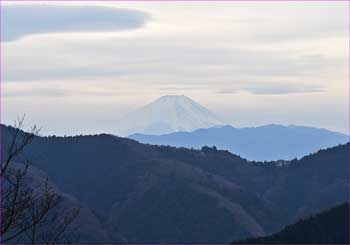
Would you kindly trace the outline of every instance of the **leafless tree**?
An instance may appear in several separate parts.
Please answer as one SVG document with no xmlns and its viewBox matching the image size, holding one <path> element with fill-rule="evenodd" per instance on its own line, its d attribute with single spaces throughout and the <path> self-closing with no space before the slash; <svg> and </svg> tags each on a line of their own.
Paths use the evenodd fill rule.
<svg viewBox="0 0 350 245">
<path fill-rule="evenodd" d="M 60 243 L 66 244 L 71 242 L 74 238 L 74 230 L 70 227 L 72 223 L 79 214 L 79 208 L 73 208 L 68 211 L 59 211 L 59 205 L 62 201 L 62 196 L 55 191 L 50 185 L 48 179 L 42 182 L 40 187 L 33 187 L 28 181 L 28 170 L 30 166 L 30 162 L 26 160 L 20 160 L 25 163 L 19 167 L 14 165 L 15 162 L 38 134 L 40 129 L 34 126 L 26 133 L 22 131 L 23 127 L 24 116 L 16 121 L 12 130 L 11 139 L 6 149 L 5 159 L 2 159 L 0 176 L 1 178 L 1 243 L 30 243 L 34 244 L 38 243 L 55 244 Z"/>
</svg>

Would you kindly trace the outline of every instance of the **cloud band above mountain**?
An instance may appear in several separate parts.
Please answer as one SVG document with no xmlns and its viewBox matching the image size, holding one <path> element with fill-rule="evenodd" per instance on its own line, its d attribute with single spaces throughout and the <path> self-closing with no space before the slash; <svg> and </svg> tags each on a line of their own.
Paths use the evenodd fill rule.
<svg viewBox="0 0 350 245">
<path fill-rule="evenodd" d="M 106 7 L 90 6 L 64 6 L 42 5 L 38 6 L 30 5 L 12 5 L 10 6 L 3 6 L 1 11 L 2 33 L 1 41 L 9 42 L 14 41 L 29 35 L 47 33 L 70 32 L 94 32 L 121 31 L 139 28 L 143 26 L 150 17 L 147 13 L 141 11 Z"/>
<path fill-rule="evenodd" d="M 246 86 L 243 82 L 237 85 L 236 88 L 224 88 L 217 91 L 218 94 L 232 94 L 237 93 L 242 91 L 257 95 L 280 95 L 300 93 L 315 93 L 324 92 L 325 89 L 315 84 L 299 84 L 284 82 L 285 83 L 269 82 L 248 82 Z"/>
</svg>

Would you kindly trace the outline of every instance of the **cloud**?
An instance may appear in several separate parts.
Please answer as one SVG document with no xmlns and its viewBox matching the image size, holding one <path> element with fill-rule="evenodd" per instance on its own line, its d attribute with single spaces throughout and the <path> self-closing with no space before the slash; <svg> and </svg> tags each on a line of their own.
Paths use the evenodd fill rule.
<svg viewBox="0 0 350 245">
<path fill-rule="evenodd" d="M 147 13 L 141 11 L 125 9 L 120 9 L 107 7 L 91 6 L 66 6 L 44 5 L 10 5 L 1 7 L 2 39 L 4 42 L 14 41 L 29 35 L 48 33 L 69 32 L 96 32 L 121 31 L 133 29 L 142 27 L 150 17 Z"/>
<path fill-rule="evenodd" d="M 2 96 L 5 98 L 17 99 L 17 98 L 21 99 L 29 97 L 34 98 L 46 98 L 44 99 L 52 98 L 54 99 L 72 97 L 86 96 L 93 97 L 111 97 L 116 96 L 121 94 L 120 89 L 114 88 L 110 88 L 110 87 L 106 89 L 102 86 L 97 86 L 91 83 L 86 83 L 83 87 L 78 84 L 70 84 L 59 82 L 44 83 L 40 82 L 29 82 L 24 84 L 12 83 L 5 83 L 1 86 L 3 87 Z"/>
<path fill-rule="evenodd" d="M 45 43 L 40 42 L 18 42 L 7 44 L 3 64 L 5 68 L 2 79 L 10 82 L 42 80 L 83 79 L 97 78 L 101 79 L 128 80 L 129 82 L 154 84 L 161 83 L 175 84 L 179 86 L 183 84 L 210 84 L 214 82 L 227 82 L 258 79 L 268 79 L 272 77 L 293 76 L 305 76 L 311 74 L 319 74 L 322 69 L 336 66 L 343 61 L 331 56 L 313 52 L 311 58 L 307 56 L 309 52 L 297 52 L 286 50 L 282 50 L 271 52 L 259 49 L 221 46 L 219 47 L 208 44 L 199 45 L 191 39 L 169 41 L 169 38 L 161 38 L 141 37 L 137 38 L 133 36 L 121 38 L 116 37 L 100 40 L 86 40 L 79 42 L 72 40 L 66 40 L 58 43 L 57 38 L 45 40 Z M 318 54 L 319 58 L 315 59 Z"/>
<path fill-rule="evenodd" d="M 186 94 L 213 110 L 226 115 L 237 123 L 268 123 L 272 121 L 290 123 L 319 121 L 319 125 L 333 126 L 334 118 L 342 128 L 348 129 L 348 120 L 342 120 L 348 109 L 348 32 L 348 3 L 273 3 L 269 5 L 257 3 L 188 3 L 176 2 L 166 3 L 102 2 L 97 6 L 82 7 L 55 3 L 51 6 L 41 4 L 28 6 L 2 6 L 2 25 L 7 24 L 6 42 L 2 43 L 2 92 L 4 96 L 4 118 L 9 121 L 20 112 L 32 115 L 36 123 L 51 120 L 50 125 L 57 125 L 57 132 L 67 133 L 67 128 L 71 128 L 73 132 L 84 124 L 86 132 L 96 129 L 104 131 L 115 128 L 115 122 L 119 116 L 161 95 L 170 94 Z M 52 32 L 58 34 L 23 38 L 29 35 Z M 11 22 L 3 16 L 15 11 L 16 15 Z M 63 35 L 68 32 L 89 32 L 89 36 L 85 34 Z M 106 11 L 116 15 L 112 21 L 105 16 Z M 329 119 L 324 117 L 324 111 L 333 116 Z M 96 118 L 102 119 L 99 123 L 93 123 Z M 42 107 L 43 98 L 48 106 Z M 38 23 L 33 25 L 35 17 Z M 111 7 L 100 7 L 105 4 Z M 117 33 L 101 33 L 105 31 Z"/>
<path fill-rule="evenodd" d="M 314 87 L 302 85 L 298 84 L 299 85 L 293 84 L 287 84 L 283 83 L 285 84 L 280 84 L 276 86 L 275 84 L 271 84 L 259 87 L 250 87 L 242 89 L 244 90 L 257 95 L 281 95 L 286 94 L 305 93 L 313 93 L 324 92 L 324 89 L 323 89 L 319 87 Z"/>
<path fill-rule="evenodd" d="M 282 95 L 287 94 L 308 93 L 312 93 L 325 92 L 324 88 L 317 85 L 286 82 L 282 83 L 270 82 L 249 82 L 247 83 L 242 83 L 236 84 L 236 88 L 224 88 L 220 89 L 215 93 L 220 94 L 235 94 L 242 91 L 248 92 L 252 94 L 259 95 Z"/>
<path fill-rule="evenodd" d="M 36 97 L 34 98 L 40 97 L 57 98 L 66 96 L 65 92 L 63 90 L 59 89 L 54 89 L 56 90 L 50 89 L 41 89 L 31 90 L 27 89 L 17 90 L 10 88 L 11 89 L 6 88 L 7 90 L 3 92 L 2 96 L 5 98 L 9 97 L 10 98 L 20 98 L 20 99 L 24 97 Z"/>
</svg>

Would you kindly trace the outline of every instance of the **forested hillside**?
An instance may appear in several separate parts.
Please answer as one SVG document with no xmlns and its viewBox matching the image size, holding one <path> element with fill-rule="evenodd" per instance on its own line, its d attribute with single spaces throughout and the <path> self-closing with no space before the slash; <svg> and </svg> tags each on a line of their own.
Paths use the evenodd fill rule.
<svg viewBox="0 0 350 245">
<path fill-rule="evenodd" d="M 304 216 L 345 201 L 348 197 L 348 178 L 349 144 L 339 146 L 318 152 L 295 161 L 273 162 L 250 162 L 227 151 L 222 151 L 212 147 L 204 147 L 201 151 L 182 148 L 152 146 L 139 143 L 133 140 L 103 134 L 101 135 L 66 137 L 36 137 L 17 161 L 29 159 L 34 166 L 46 172 L 62 191 L 76 198 L 98 216 L 101 224 L 105 224 L 109 237 L 106 241 L 113 243 L 115 235 L 121 233 L 128 243 L 225 243 L 244 238 L 262 236 L 280 230 L 286 225 L 294 222 Z M 6 145 L 14 131 L 7 127 L 2 127 L 2 144 Z M 6 148 L 2 146 L 2 154 L 6 154 Z"/>
<path fill-rule="evenodd" d="M 349 202 L 329 209 L 315 215 L 311 215 L 304 218 L 292 225 L 289 225 L 279 232 L 269 236 L 256 238 L 248 239 L 242 241 L 234 242 L 234 244 L 349 244 Z"/>
</svg>

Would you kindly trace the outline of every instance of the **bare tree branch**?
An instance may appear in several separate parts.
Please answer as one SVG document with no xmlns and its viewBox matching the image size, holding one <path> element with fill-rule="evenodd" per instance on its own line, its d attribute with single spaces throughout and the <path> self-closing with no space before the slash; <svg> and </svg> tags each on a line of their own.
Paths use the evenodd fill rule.
<svg viewBox="0 0 350 245">
<path fill-rule="evenodd" d="M 79 208 L 74 208 L 69 212 L 62 212 L 59 208 L 60 203 L 62 203 L 63 197 L 57 193 L 50 186 L 47 178 L 43 183 L 43 189 L 39 191 L 38 187 L 31 185 L 28 176 L 29 161 L 25 161 L 24 166 L 12 166 L 12 163 L 18 159 L 25 149 L 34 139 L 38 134 L 40 130 L 34 125 L 27 134 L 21 130 L 23 129 L 24 115 L 15 122 L 12 135 L 7 150 L 7 154 L 5 159 L 1 164 L 0 175 L 2 183 L 2 200 L 1 215 L 2 219 L 1 226 L 1 243 L 26 240 L 33 244 L 40 243 L 52 244 L 63 241 L 66 243 L 70 241 L 71 233 L 70 226 L 79 214 Z"/>
</svg>

